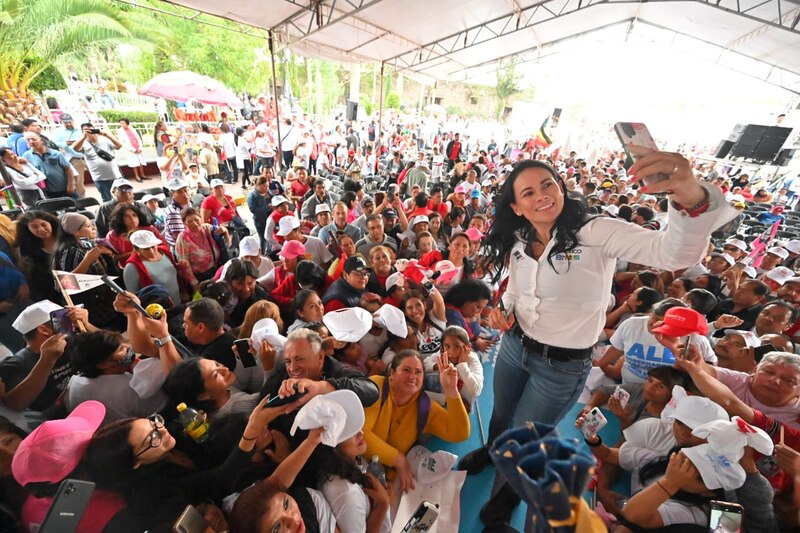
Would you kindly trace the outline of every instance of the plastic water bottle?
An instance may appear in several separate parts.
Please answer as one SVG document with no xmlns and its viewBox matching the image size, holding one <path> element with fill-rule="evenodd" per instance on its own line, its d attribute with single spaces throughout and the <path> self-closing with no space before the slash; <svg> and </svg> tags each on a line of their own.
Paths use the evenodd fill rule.
<svg viewBox="0 0 800 533">
<path fill-rule="evenodd" d="M 184 428 L 184 432 L 196 442 L 201 443 L 205 442 L 209 436 L 209 424 L 205 415 L 198 412 L 197 410 L 187 407 L 185 403 L 181 403 L 176 407 L 179 414 L 179 422 Z"/>
<path fill-rule="evenodd" d="M 384 466 L 380 463 L 378 455 L 373 455 L 369 466 L 367 470 L 369 473 L 373 475 L 385 486 L 387 485 L 386 475 Z"/>
</svg>

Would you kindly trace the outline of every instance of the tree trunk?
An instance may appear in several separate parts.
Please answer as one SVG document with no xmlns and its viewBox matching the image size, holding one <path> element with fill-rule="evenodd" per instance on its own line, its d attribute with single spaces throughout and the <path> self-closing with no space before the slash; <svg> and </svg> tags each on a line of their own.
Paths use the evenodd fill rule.
<svg viewBox="0 0 800 533">
<path fill-rule="evenodd" d="M 4 124 L 9 124 L 15 121 L 20 121 L 27 118 L 40 118 L 41 108 L 33 92 L 26 89 L 16 88 L 12 88 L 7 91 L 0 91 L 0 121 Z"/>
</svg>

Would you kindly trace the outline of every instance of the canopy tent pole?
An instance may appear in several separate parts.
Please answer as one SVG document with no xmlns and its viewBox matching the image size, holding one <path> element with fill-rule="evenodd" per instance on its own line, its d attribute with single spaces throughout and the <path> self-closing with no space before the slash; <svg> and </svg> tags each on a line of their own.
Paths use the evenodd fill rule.
<svg viewBox="0 0 800 533">
<path fill-rule="evenodd" d="M 276 162 L 279 166 L 279 168 L 283 168 L 283 160 L 282 143 L 280 127 L 280 112 L 279 99 L 277 89 L 277 84 L 275 63 L 273 31 L 269 31 L 268 37 L 268 41 L 270 56 L 272 76 L 273 94 L 276 115 L 277 137 L 277 145 Z"/>
<path fill-rule="evenodd" d="M 381 61 L 380 78 L 380 83 L 379 106 L 379 112 L 378 129 L 376 139 L 377 143 L 376 152 L 376 158 L 379 159 L 380 157 L 380 141 L 382 130 L 383 107 L 384 101 L 384 75 L 385 61 Z"/>
</svg>

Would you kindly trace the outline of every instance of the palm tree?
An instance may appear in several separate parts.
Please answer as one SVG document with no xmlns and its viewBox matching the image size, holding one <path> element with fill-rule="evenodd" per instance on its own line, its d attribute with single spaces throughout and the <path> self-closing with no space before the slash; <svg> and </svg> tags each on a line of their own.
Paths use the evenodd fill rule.
<svg viewBox="0 0 800 533">
<path fill-rule="evenodd" d="M 82 55 L 98 47 L 115 45 L 121 42 L 147 40 L 146 33 L 143 28 L 130 13 L 123 11 L 106 0 L 0 0 L 0 122 L 7 124 L 13 121 L 39 115 L 41 109 L 29 87 L 32 81 L 49 67 L 61 60 Z"/>
</svg>

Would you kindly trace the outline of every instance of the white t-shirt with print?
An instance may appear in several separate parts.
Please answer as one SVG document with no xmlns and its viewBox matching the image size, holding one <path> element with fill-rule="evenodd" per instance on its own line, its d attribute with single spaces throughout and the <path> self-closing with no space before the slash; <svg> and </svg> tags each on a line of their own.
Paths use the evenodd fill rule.
<svg viewBox="0 0 800 533">
<path fill-rule="evenodd" d="M 648 371 L 652 368 L 664 365 L 674 365 L 675 357 L 669 349 L 659 343 L 647 327 L 649 316 L 635 316 L 628 319 L 619 326 L 610 340 L 611 344 L 625 355 L 625 363 L 622 370 L 622 383 L 641 383 L 646 380 Z M 716 357 L 707 338 L 697 334 L 691 334 L 692 342 L 697 345 L 704 360 L 712 364 L 716 364 Z"/>
</svg>

